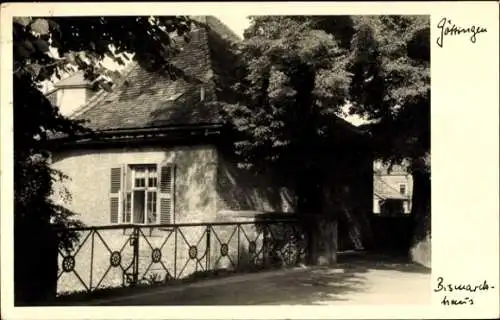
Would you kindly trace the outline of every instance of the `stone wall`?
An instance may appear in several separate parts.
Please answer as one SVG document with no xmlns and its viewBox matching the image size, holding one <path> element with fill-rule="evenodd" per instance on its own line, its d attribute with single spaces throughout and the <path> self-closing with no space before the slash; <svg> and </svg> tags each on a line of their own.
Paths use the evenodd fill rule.
<svg viewBox="0 0 500 320">
<path fill-rule="evenodd" d="M 412 245 L 410 249 L 410 256 L 412 261 L 422 265 L 428 268 L 431 268 L 432 255 L 431 246 L 431 238 L 430 234 L 423 239 L 419 241 Z"/>
</svg>

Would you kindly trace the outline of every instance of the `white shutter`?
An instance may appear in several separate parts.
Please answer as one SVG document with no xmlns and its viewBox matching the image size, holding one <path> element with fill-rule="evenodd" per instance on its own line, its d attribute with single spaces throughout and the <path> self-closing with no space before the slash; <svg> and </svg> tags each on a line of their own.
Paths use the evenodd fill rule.
<svg viewBox="0 0 500 320">
<path fill-rule="evenodd" d="M 174 205 L 175 183 L 175 166 L 171 164 L 164 165 L 159 165 L 159 177 L 158 200 L 160 220 L 159 223 L 162 224 L 173 224 L 175 220 L 174 213 Z"/>
<path fill-rule="evenodd" d="M 111 168 L 110 173 L 110 223 L 115 224 L 119 222 L 119 218 L 121 210 L 121 203 L 122 177 L 122 167 L 117 167 L 115 168 Z"/>
<path fill-rule="evenodd" d="M 131 207 L 131 198 L 129 204 L 130 208 L 128 208 L 129 212 L 126 218 L 127 212 L 127 200 L 128 194 L 130 194 L 132 190 L 132 180 L 131 167 L 127 165 L 123 165 L 122 168 L 123 173 L 122 174 L 122 191 L 120 195 L 122 200 L 121 202 L 122 206 L 120 212 L 120 223 L 131 223 L 131 214 L 132 216 Z"/>
</svg>

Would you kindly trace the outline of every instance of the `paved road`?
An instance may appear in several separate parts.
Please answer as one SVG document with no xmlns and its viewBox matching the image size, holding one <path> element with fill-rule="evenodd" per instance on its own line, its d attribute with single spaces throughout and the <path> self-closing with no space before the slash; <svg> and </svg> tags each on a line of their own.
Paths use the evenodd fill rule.
<svg viewBox="0 0 500 320">
<path fill-rule="evenodd" d="M 301 268 L 235 276 L 226 278 L 202 281 L 184 286 L 153 289 L 147 292 L 132 294 L 125 297 L 111 298 L 104 300 L 96 300 L 84 305 L 105 305 L 110 306 L 125 305 L 129 306 L 140 305 L 284 305 L 319 305 L 332 304 L 339 305 L 362 304 L 426 304 L 430 302 L 430 271 L 414 265 L 402 263 L 379 263 L 372 261 L 353 261 L 341 263 L 336 268 Z"/>
</svg>

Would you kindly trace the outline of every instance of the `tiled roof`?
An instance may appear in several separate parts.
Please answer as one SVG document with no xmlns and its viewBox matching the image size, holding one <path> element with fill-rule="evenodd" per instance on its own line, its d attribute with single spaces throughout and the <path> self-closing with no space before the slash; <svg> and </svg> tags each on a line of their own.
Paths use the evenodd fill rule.
<svg viewBox="0 0 500 320">
<path fill-rule="evenodd" d="M 379 176 L 375 175 L 374 178 L 374 194 L 380 198 L 383 199 L 391 199 L 406 200 L 409 198 L 408 197 L 402 194 L 388 184 L 383 181 Z"/>
<path fill-rule="evenodd" d="M 85 105 L 74 113 L 73 118 L 80 120 L 87 120 L 87 127 L 96 130 L 131 129 L 165 126 L 208 124 L 218 122 L 218 111 L 208 102 L 215 101 L 217 96 L 216 81 L 221 75 L 217 74 L 216 66 L 224 63 L 222 55 L 213 55 L 213 48 L 219 46 L 218 50 L 228 50 L 229 43 L 220 39 L 227 39 L 233 42 L 237 40 L 237 36 L 228 31 L 228 27 L 221 27 L 222 23 L 213 17 L 207 17 L 201 21 L 205 24 L 190 33 L 191 39 L 188 43 L 182 41 L 178 44 L 183 50 L 170 61 L 176 68 L 182 71 L 182 75 L 175 80 L 166 74 L 147 70 L 134 62 L 125 72 L 121 82 L 117 83 L 111 92 L 99 92 Z"/>
</svg>

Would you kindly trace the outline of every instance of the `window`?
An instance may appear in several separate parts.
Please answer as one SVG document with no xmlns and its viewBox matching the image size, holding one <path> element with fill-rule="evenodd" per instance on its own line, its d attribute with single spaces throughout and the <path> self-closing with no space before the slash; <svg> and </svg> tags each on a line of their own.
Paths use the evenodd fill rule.
<svg viewBox="0 0 500 320">
<path fill-rule="evenodd" d="M 406 185 L 404 184 L 400 184 L 400 185 L 399 189 L 401 194 L 405 195 L 406 193 Z"/>
<path fill-rule="evenodd" d="M 127 205 L 125 213 L 127 217 L 122 221 L 128 223 L 149 224 L 154 224 L 158 223 L 157 212 L 157 170 L 156 165 L 142 165 L 140 166 L 131 166 L 129 171 L 132 182 L 132 188 L 126 192 Z"/>
<path fill-rule="evenodd" d="M 153 163 L 148 165 L 132 165 L 111 169 L 111 191 L 110 193 L 111 209 L 110 219 L 111 223 L 142 224 L 168 224 L 173 223 L 173 184 L 175 180 L 173 176 L 174 173 L 173 166 L 163 166 L 159 167 Z"/>
</svg>

